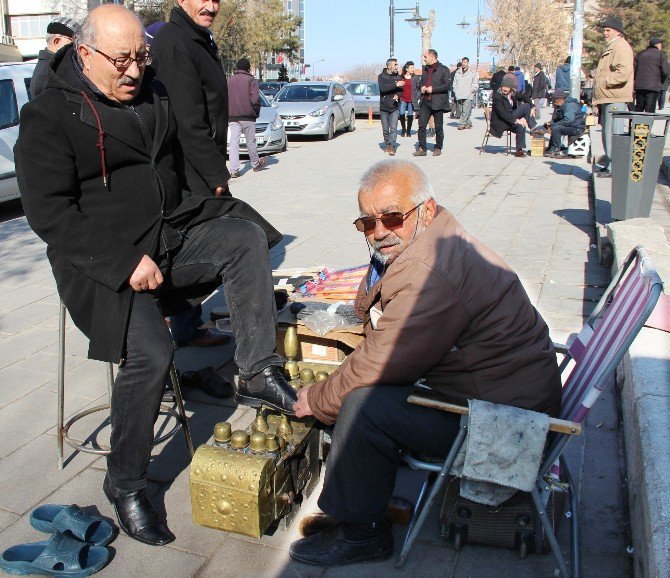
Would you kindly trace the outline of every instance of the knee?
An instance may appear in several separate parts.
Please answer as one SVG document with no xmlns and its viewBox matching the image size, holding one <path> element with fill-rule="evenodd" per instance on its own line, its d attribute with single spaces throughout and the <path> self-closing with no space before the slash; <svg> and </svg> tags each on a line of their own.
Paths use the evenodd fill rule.
<svg viewBox="0 0 670 578">
<path fill-rule="evenodd" d="M 174 343 L 169 334 L 161 332 L 161 334 L 147 340 L 147 347 L 144 361 L 147 370 L 156 375 L 165 375 L 173 359 L 174 351 Z"/>
</svg>

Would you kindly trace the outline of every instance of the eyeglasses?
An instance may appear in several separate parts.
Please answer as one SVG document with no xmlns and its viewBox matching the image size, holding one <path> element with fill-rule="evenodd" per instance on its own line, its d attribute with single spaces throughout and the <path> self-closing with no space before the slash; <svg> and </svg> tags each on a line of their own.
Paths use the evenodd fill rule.
<svg viewBox="0 0 670 578">
<path fill-rule="evenodd" d="M 151 54 L 146 53 L 135 58 L 129 56 L 125 56 L 113 58 L 99 50 L 91 46 L 88 47 L 108 59 L 117 69 L 122 70 L 129 68 L 135 61 L 140 68 L 151 63 Z"/>
<path fill-rule="evenodd" d="M 408 211 L 404 213 L 396 211 L 383 214 L 379 217 L 368 216 L 360 217 L 353 222 L 353 223 L 358 231 L 363 232 L 374 230 L 376 226 L 376 221 L 381 221 L 383 225 L 386 229 L 392 229 L 400 227 L 411 213 L 413 212 L 423 204 L 423 201 Z"/>
</svg>

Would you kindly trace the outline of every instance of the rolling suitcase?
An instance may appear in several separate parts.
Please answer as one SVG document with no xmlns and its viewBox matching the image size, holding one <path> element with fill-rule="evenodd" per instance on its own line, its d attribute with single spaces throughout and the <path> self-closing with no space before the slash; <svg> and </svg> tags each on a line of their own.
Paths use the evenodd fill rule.
<svg viewBox="0 0 670 578">
<path fill-rule="evenodd" d="M 465 543 L 495 546 L 516 549 L 521 558 L 525 558 L 529 550 L 544 553 L 549 551 L 541 523 L 534 510 L 530 494 L 519 491 L 500 506 L 494 507 L 473 502 L 460 496 L 460 478 L 448 476 L 445 493 L 441 506 L 439 515 L 441 531 L 444 538 L 453 542 L 454 550 L 459 550 Z M 565 493 L 559 489 L 550 493 L 546 510 L 555 529 L 564 513 Z"/>
</svg>

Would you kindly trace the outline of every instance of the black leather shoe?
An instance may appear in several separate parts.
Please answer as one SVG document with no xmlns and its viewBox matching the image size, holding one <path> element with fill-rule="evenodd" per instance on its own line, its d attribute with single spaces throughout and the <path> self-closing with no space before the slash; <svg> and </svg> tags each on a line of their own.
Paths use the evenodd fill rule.
<svg viewBox="0 0 670 578">
<path fill-rule="evenodd" d="M 260 407 L 264 404 L 276 410 L 290 415 L 294 415 L 293 405 L 297 400 L 296 392 L 287 382 L 283 374 L 282 368 L 278 366 L 269 366 L 248 380 L 236 379 L 236 401 L 241 404 L 253 407 Z"/>
<path fill-rule="evenodd" d="M 176 538 L 153 507 L 146 494 L 146 489 L 128 492 L 116 491 L 112 489 L 107 475 L 102 486 L 107 498 L 114 507 L 119 526 L 128 536 L 136 540 L 149 545 L 160 546 L 173 542 Z"/>
<path fill-rule="evenodd" d="M 300 562 L 320 566 L 337 566 L 370 561 L 382 560 L 391 556 L 393 552 L 393 535 L 387 525 L 379 535 L 363 540 L 351 540 L 346 538 L 342 524 L 338 523 L 322 532 L 303 538 L 291 544 L 289 551 L 292 558 Z"/>
</svg>

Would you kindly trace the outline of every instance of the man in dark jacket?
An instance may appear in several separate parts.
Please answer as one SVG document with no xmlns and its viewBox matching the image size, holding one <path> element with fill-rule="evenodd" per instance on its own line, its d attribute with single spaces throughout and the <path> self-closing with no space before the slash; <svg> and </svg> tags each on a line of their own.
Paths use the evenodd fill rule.
<svg viewBox="0 0 670 578">
<path fill-rule="evenodd" d="M 399 113 L 399 104 L 405 82 L 398 73 L 398 66 L 397 59 L 389 58 L 386 63 L 386 68 L 378 75 L 378 82 L 380 94 L 380 116 L 386 153 L 392 156 L 396 154 L 397 128 Z"/>
<path fill-rule="evenodd" d="M 515 91 L 513 79 L 507 77 L 503 79 L 501 88 L 493 94 L 490 133 L 497 138 L 502 137 L 503 133 L 508 130 L 514 133 L 516 137 L 516 157 L 525 157 L 525 132 L 527 128 L 533 128 L 535 124 L 535 110 L 531 100 L 524 94 Z"/>
<path fill-rule="evenodd" d="M 566 91 L 558 89 L 554 93 L 554 111 L 551 122 L 545 124 L 545 128 L 551 128 L 550 146 L 544 155 L 554 158 L 559 158 L 564 156 L 561 152 L 561 139 L 563 135 L 574 136 L 582 134 L 585 130 L 585 115 L 579 101 L 573 97 L 569 96 Z"/>
<path fill-rule="evenodd" d="M 444 140 L 443 119 L 443 113 L 450 111 L 449 95 L 451 91 L 451 75 L 449 69 L 438 61 L 438 53 L 432 49 L 428 49 L 424 54 L 425 66 L 424 64 L 421 80 L 421 101 L 419 113 L 418 148 L 412 155 L 417 156 L 426 156 L 427 152 L 426 137 L 426 128 L 431 117 L 433 118 L 435 126 L 436 140 L 432 156 L 440 156 Z"/>
<path fill-rule="evenodd" d="M 663 52 L 661 39 L 655 37 L 650 40 L 648 47 L 636 55 L 634 62 L 635 112 L 647 112 L 654 113 L 663 84 L 670 74 L 670 70 L 667 58 Z"/>
<path fill-rule="evenodd" d="M 554 89 L 560 89 L 569 92 L 571 87 L 570 70 L 571 57 L 567 57 L 565 61 L 561 66 L 557 68 L 556 72 Z"/>
<path fill-rule="evenodd" d="M 33 72 L 30 84 L 30 95 L 33 99 L 44 90 L 47 73 L 48 62 L 59 49 L 71 43 L 79 27 L 78 23 L 73 19 L 62 17 L 50 22 L 47 28 L 46 40 L 47 44 L 46 48 L 40 51 L 38 55 L 38 61 Z"/>
<path fill-rule="evenodd" d="M 262 397 L 281 370 L 282 359 L 276 355 L 276 316 L 268 249 L 282 237 L 248 205 L 229 196 L 217 197 L 196 181 L 189 191 L 181 172 L 183 160 L 173 115 L 163 85 L 152 80 L 153 72 L 145 68 L 149 60 L 143 27 L 135 15 L 122 6 L 107 4 L 90 11 L 73 46 L 57 52 L 50 64 L 45 92 L 23 107 L 15 155 L 17 176 L 26 216 L 31 226 L 45 242 L 58 291 L 76 326 L 90 339 L 89 358 L 120 364 L 111 399 L 111 446 L 103 490 L 113 504 L 121 527 L 130 537 L 151 545 L 163 545 L 175 539 L 146 496 L 147 474 L 153 440 L 153 430 L 174 348 L 165 320 L 166 308 L 187 298 L 202 296 L 222 282 L 231 309 L 241 384 Z M 273 405 L 289 410 L 296 397 L 284 380 L 285 389 L 274 396 Z"/>
<path fill-rule="evenodd" d="M 235 74 L 227 80 L 228 92 L 228 110 L 231 135 L 230 152 L 229 156 L 231 178 L 239 177 L 239 152 L 240 136 L 244 132 L 247 150 L 253 171 L 259 171 L 265 164 L 265 159 L 259 158 L 256 145 L 255 134 L 255 122 L 260 113 L 260 100 L 258 84 L 256 80 L 250 72 L 251 65 L 249 59 L 243 58 L 237 61 Z"/>
<path fill-rule="evenodd" d="M 153 64 L 161 81 L 166 87 L 177 119 L 179 139 L 183 146 L 186 165 L 186 175 L 189 186 L 197 182 L 203 183 L 217 195 L 227 192 L 230 175 L 226 167 L 228 120 L 228 104 L 227 83 L 221 60 L 210 30 L 219 8 L 219 2 L 204 2 L 200 0 L 178 0 L 179 5 L 172 10 L 169 21 L 156 35 L 151 45 Z"/>
<path fill-rule="evenodd" d="M 546 77 L 543 71 L 541 63 L 536 63 L 534 67 L 534 74 L 531 95 L 536 111 L 536 114 L 539 119 L 542 107 L 542 102 L 546 97 L 547 86 L 546 83 Z"/>
</svg>

